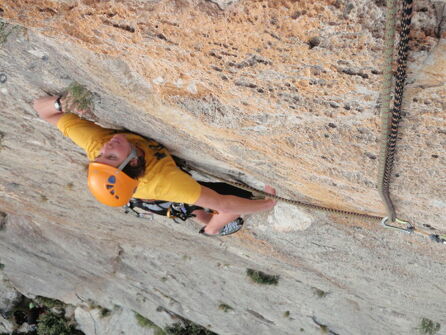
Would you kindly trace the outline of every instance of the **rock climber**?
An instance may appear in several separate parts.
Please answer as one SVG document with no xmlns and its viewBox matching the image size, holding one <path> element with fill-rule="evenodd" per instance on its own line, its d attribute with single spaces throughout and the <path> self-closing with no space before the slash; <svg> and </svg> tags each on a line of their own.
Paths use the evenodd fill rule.
<svg viewBox="0 0 446 335">
<path fill-rule="evenodd" d="M 89 160 L 88 177 L 88 186 L 90 191 L 99 202 L 109 206 L 124 206 L 131 198 L 146 199 L 154 199 L 194 205 L 201 208 L 193 212 L 197 220 L 206 225 L 199 231 L 207 236 L 217 236 L 228 235 L 239 230 L 243 224 L 240 215 L 249 214 L 272 209 L 276 202 L 272 199 L 253 200 L 231 195 L 220 194 L 207 186 L 202 185 L 178 167 L 166 148 L 153 140 L 149 140 L 136 134 L 104 128 L 91 121 L 78 117 L 92 112 L 89 110 L 80 110 L 73 102 L 73 98 L 69 93 L 61 96 L 46 96 L 36 99 L 33 104 L 34 109 L 42 119 L 57 127 L 63 135 L 69 138 L 76 144 L 85 150 Z M 264 191 L 275 195 L 275 190 L 270 186 L 265 186 Z M 211 208 L 213 212 L 202 210 Z"/>
</svg>

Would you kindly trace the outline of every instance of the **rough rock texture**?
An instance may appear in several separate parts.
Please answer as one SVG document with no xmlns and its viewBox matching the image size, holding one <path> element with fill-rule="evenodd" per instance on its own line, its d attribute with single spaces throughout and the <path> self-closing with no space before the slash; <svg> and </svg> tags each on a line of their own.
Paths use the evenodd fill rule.
<svg viewBox="0 0 446 335">
<path fill-rule="evenodd" d="M 156 335 L 153 328 L 143 326 L 138 324 L 135 318 L 135 312 L 119 307 L 114 309 L 109 316 L 102 316 L 100 309 L 89 310 L 88 308 L 84 308 L 78 307 L 75 312 L 76 320 L 78 323 L 78 328 L 86 334 L 104 335 L 113 334 L 126 335 L 124 334 L 133 335 Z"/>
<path fill-rule="evenodd" d="M 13 322 L 7 319 L 7 314 L 16 303 L 20 300 L 21 294 L 15 290 L 13 286 L 5 276 L 3 273 L 0 273 L 0 313 L 1 311 L 0 320 L 0 332 L 3 333 L 11 332 L 14 330 L 15 326 Z"/>
<path fill-rule="evenodd" d="M 424 317 L 443 324 L 440 333 L 445 334 L 445 245 L 431 244 L 427 239 L 382 229 L 377 223 L 281 205 L 271 213 L 249 217 L 244 232 L 227 239 L 206 239 L 196 234 L 198 226 L 191 222 L 180 226 L 157 219 L 151 222 L 140 221 L 94 203 L 86 188 L 84 154 L 49 125 L 37 118 L 29 103 L 46 92 L 59 92 L 75 79 L 95 92 L 95 114 L 102 124 L 123 127 L 159 140 L 180 156 L 220 174 L 227 173 L 254 186 L 273 184 L 281 195 L 326 206 L 384 215 L 384 208 L 376 190 L 380 132 L 378 105 L 384 14 L 383 1 L 208 1 L 188 0 L 166 1 L 1 1 L 0 15 L 12 23 L 27 27 L 13 29 L 0 48 L 0 72 L 7 75 L 0 85 L 0 211 L 7 213 L 5 228 L 0 233 L 0 258 L 12 283 L 24 294 L 49 296 L 74 304 L 90 298 L 107 308 L 117 305 L 137 311 L 162 326 L 171 322 L 175 313 L 222 334 L 276 334 L 317 333 L 324 329 L 336 334 L 413 334 Z M 446 230 L 445 116 L 446 86 L 444 2 L 416 1 L 405 108 L 391 188 L 398 214 L 423 229 Z M 245 274 L 248 267 L 281 276 L 278 286 L 266 287 L 251 283 Z M 223 303 L 234 308 L 226 313 L 218 307 Z"/>
</svg>

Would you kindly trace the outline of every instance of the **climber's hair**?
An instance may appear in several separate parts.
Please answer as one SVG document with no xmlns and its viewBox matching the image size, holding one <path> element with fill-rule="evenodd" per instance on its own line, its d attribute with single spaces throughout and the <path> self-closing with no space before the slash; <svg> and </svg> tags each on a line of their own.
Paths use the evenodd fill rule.
<svg viewBox="0 0 446 335">
<path fill-rule="evenodd" d="M 130 164 L 128 164 L 122 171 L 130 177 L 134 179 L 137 179 L 143 176 L 145 172 L 146 162 L 144 154 L 138 157 L 137 163 L 134 167 Z"/>
<path fill-rule="evenodd" d="M 136 165 L 132 167 L 129 163 L 122 171 L 130 177 L 134 179 L 137 179 L 143 176 L 145 172 L 146 163 L 145 156 L 141 155 L 142 156 L 138 156 L 138 160 Z M 84 169 L 86 175 L 88 175 L 89 166 L 89 162 L 88 164 L 85 164 Z"/>
</svg>

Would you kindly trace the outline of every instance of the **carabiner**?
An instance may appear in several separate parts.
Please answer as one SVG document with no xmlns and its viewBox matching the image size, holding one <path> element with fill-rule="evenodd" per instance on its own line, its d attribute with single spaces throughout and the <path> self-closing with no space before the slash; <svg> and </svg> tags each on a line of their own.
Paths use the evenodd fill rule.
<svg viewBox="0 0 446 335">
<path fill-rule="evenodd" d="M 432 234 L 428 237 L 433 241 L 439 243 L 446 244 L 446 236 L 445 234 L 441 235 L 437 234 Z"/>
<path fill-rule="evenodd" d="M 402 231 L 409 234 L 413 233 L 415 229 L 415 227 L 411 225 L 408 221 L 404 221 L 397 218 L 395 219 L 395 223 L 397 223 L 407 225 L 407 227 L 405 228 L 392 225 L 387 223 L 387 222 L 389 218 L 385 216 L 381 222 L 381 223 L 384 227 L 396 230 Z"/>
</svg>

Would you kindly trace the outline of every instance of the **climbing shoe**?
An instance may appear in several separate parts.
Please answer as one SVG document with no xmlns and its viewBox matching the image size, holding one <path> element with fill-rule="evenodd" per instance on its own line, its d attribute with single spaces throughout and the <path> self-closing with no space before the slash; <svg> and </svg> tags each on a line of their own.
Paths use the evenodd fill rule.
<svg viewBox="0 0 446 335">
<path fill-rule="evenodd" d="M 244 224 L 244 220 L 240 217 L 232 221 L 227 224 L 221 229 L 219 233 L 215 234 L 207 234 L 205 231 L 205 227 L 201 228 L 202 229 L 198 232 L 201 234 L 212 237 L 213 236 L 226 236 L 234 233 L 240 230 Z"/>
</svg>

